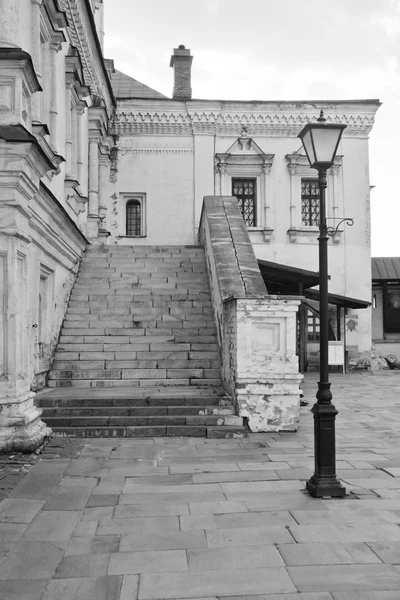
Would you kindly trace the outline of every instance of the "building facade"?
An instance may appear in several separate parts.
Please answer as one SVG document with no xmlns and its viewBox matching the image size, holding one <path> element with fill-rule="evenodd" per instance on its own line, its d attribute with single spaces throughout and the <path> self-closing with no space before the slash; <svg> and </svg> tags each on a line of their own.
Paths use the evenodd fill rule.
<svg viewBox="0 0 400 600">
<path fill-rule="evenodd" d="M 108 156 L 114 140 L 109 133 L 109 123 L 115 108 L 115 101 L 101 50 L 103 2 L 96 0 L 0 0 L 0 267 L 2 290 L 0 345 L 1 368 L 0 385 L 0 448 L 20 446 L 25 449 L 36 448 L 47 432 L 34 401 L 35 391 L 43 386 L 51 364 L 70 293 L 82 253 L 91 239 L 98 236 L 102 198 L 98 187 L 108 173 Z"/>
<path fill-rule="evenodd" d="M 190 68 L 192 57 L 186 48 L 179 46 L 171 57 L 175 83 L 174 98 L 150 97 L 148 90 L 140 97 L 126 97 L 127 81 L 122 89 L 119 80 L 114 80 L 117 105 L 114 126 L 118 139 L 116 176 L 107 193 L 112 209 L 107 212 L 107 229 L 111 234 L 107 243 L 124 244 L 196 244 L 203 197 L 207 195 L 233 195 L 238 198 L 256 256 L 261 261 L 277 264 L 284 274 L 293 269 L 290 289 L 277 280 L 269 281 L 267 273 L 263 273 L 268 289 L 273 293 L 303 293 L 310 285 L 317 286 L 319 202 L 318 175 L 309 165 L 297 135 L 308 121 L 316 119 L 322 109 L 328 122 L 339 122 L 346 125 L 334 166 L 328 171 L 327 205 L 328 225 L 332 227 L 329 248 L 332 342 L 339 342 L 333 364 L 355 367 L 360 359 L 368 359 L 371 347 L 370 271 L 370 196 L 368 140 L 379 104 L 378 100 L 322 102 L 250 102 L 197 100 L 191 98 Z M 303 368 L 318 365 L 318 313 L 315 293 L 309 292 L 310 299 L 303 307 L 301 320 L 304 351 Z M 133 209 L 138 216 L 135 230 L 127 224 Z M 354 220 L 354 226 L 346 227 L 341 221 L 345 218 Z M 347 321 L 352 318 L 358 325 L 349 331 Z M 313 272 L 310 281 L 305 271 Z"/>
<path fill-rule="evenodd" d="M 103 0 L 0 0 L 0 274 L 3 293 L 0 315 L 0 448 L 35 448 L 48 433 L 34 402 L 35 392 L 44 386 L 82 254 L 88 245 L 197 245 L 204 195 L 237 196 L 257 259 L 282 266 L 284 274 L 294 268 L 291 281 L 301 295 L 305 288 L 302 271 L 318 271 L 318 199 L 317 174 L 309 168 L 297 136 L 302 127 L 323 109 L 327 120 L 347 124 L 336 161 L 328 175 L 328 214 L 334 227 L 344 216 L 355 220 L 353 228 L 338 228 L 329 243 L 330 292 L 343 300 L 341 305 L 351 314 L 352 309 L 346 298 L 362 301 L 352 333 L 353 363 L 371 350 L 371 311 L 362 305 L 370 300 L 370 234 L 368 138 L 379 104 L 378 100 L 330 102 L 241 102 L 192 99 L 190 51 L 183 46 L 175 49 L 170 61 L 174 72 L 174 93 L 171 99 L 116 71 L 111 60 L 103 59 Z M 347 326 L 343 320 L 335 329 L 344 332 Z M 311 324 L 317 336 L 315 317 Z"/>
</svg>

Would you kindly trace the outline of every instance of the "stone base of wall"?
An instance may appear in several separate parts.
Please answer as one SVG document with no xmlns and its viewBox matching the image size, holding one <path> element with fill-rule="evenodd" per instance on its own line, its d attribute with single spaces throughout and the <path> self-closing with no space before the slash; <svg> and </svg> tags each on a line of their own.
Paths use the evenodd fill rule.
<svg viewBox="0 0 400 600">
<path fill-rule="evenodd" d="M 5 452 L 31 452 L 37 449 L 51 434 L 52 430 L 43 423 L 40 418 L 42 411 L 35 406 L 30 405 L 33 401 L 34 393 L 30 393 L 22 402 L 19 398 L 19 403 L 10 405 L 7 411 L 3 405 L 3 413 L 0 419 L 0 451 Z M 24 411 L 24 405 L 29 407 Z"/>
<path fill-rule="evenodd" d="M 300 405 L 300 397 L 299 382 L 302 377 L 298 377 L 283 379 L 271 379 L 261 382 L 243 384 L 243 388 L 238 383 L 237 394 L 238 414 L 248 420 L 248 426 L 252 432 L 263 432 L 296 431 L 299 425 Z"/>
</svg>

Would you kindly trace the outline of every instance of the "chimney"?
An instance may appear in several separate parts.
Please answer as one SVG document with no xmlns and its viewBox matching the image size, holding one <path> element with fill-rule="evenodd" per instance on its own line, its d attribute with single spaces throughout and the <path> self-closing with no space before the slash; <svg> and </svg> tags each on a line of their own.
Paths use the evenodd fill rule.
<svg viewBox="0 0 400 600">
<path fill-rule="evenodd" d="M 173 99 L 184 100 L 191 99 L 192 95 L 191 82 L 191 66 L 193 58 L 190 54 L 190 49 L 186 49 L 184 45 L 180 45 L 179 47 L 174 49 L 174 53 L 171 57 L 170 66 L 174 68 L 174 80 Z"/>
</svg>

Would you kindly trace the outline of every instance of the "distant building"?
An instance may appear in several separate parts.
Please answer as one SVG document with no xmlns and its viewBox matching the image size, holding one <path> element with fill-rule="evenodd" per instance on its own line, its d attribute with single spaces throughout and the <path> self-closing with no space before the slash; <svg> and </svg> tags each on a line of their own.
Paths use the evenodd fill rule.
<svg viewBox="0 0 400 600">
<path fill-rule="evenodd" d="M 0 277 L 2 289 L 0 312 L 0 448 L 35 448 L 48 432 L 35 405 L 35 392 L 45 384 L 82 254 L 89 245 L 196 245 L 204 195 L 236 196 L 269 293 L 311 295 L 300 311 L 298 345 L 301 370 L 305 370 L 311 350 L 305 346 L 318 340 L 317 292 L 308 289 L 318 284 L 318 198 L 317 173 L 310 169 L 297 136 L 302 127 L 323 109 L 327 120 L 347 124 L 335 164 L 328 174 L 328 215 L 333 228 L 344 217 L 355 218 L 354 228 L 338 227 L 329 243 L 329 262 L 333 342 L 351 338 L 351 362 L 369 354 L 371 344 L 370 279 L 370 216 L 368 139 L 379 104 L 378 100 L 330 101 L 233 101 L 192 99 L 190 51 L 183 46 L 176 47 L 170 60 L 174 71 L 174 93 L 170 99 L 114 69 L 113 62 L 103 58 L 103 0 L 3 0 L 0 29 Z M 393 328 L 390 308 L 386 324 Z"/>
<path fill-rule="evenodd" d="M 373 257 L 372 260 L 372 339 L 377 348 L 384 357 L 391 354 L 396 356 L 397 360 L 400 361 L 400 257 L 382 257 L 384 258 Z"/>
</svg>

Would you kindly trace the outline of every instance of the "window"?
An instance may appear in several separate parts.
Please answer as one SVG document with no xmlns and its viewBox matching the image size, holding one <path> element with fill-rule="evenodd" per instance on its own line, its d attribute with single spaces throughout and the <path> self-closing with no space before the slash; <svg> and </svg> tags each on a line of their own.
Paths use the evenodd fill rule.
<svg viewBox="0 0 400 600">
<path fill-rule="evenodd" d="M 320 218 L 320 195 L 318 181 L 317 179 L 309 179 L 301 178 L 301 218 L 303 226 L 319 226 Z"/>
<path fill-rule="evenodd" d="M 315 313 L 314 313 L 309 310 L 307 313 L 307 337 L 308 341 L 319 341 L 320 337 L 319 320 L 319 316 Z"/>
<path fill-rule="evenodd" d="M 141 226 L 142 222 L 141 209 L 141 204 L 139 200 L 129 200 L 126 205 L 126 236 L 141 236 Z"/>
<path fill-rule="evenodd" d="M 245 222 L 248 227 L 256 227 L 256 178 L 232 178 L 232 196 L 235 196 L 238 200 L 239 205 Z"/>
</svg>

